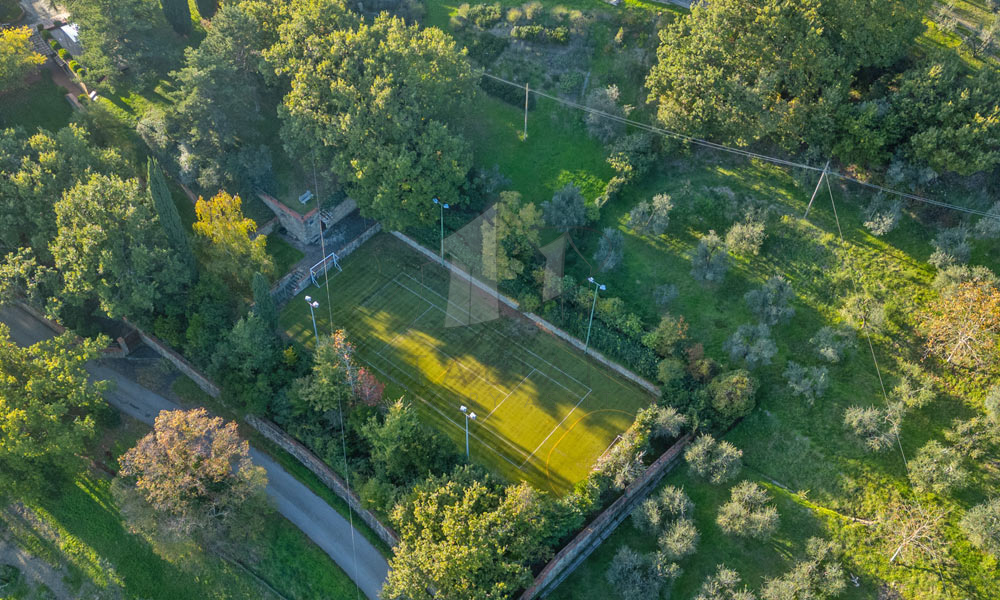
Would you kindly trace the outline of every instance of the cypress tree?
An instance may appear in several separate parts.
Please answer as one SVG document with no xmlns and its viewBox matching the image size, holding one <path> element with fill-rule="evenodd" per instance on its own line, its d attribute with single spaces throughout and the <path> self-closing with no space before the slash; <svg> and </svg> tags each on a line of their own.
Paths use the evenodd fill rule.
<svg viewBox="0 0 1000 600">
<path fill-rule="evenodd" d="M 254 274 L 252 281 L 252 287 L 254 302 L 254 306 L 253 310 L 256 315 L 273 330 L 277 327 L 277 307 L 273 298 L 270 292 L 270 285 L 266 276 L 259 272 Z"/>
<path fill-rule="evenodd" d="M 187 35 L 191 33 L 192 27 L 190 8 L 187 0 L 161 0 L 163 11 L 166 19 L 177 33 L 181 35 Z"/>
<path fill-rule="evenodd" d="M 204 19 L 211 19 L 217 11 L 219 5 L 218 0 L 196 0 L 196 5 L 200 16 Z"/>
<path fill-rule="evenodd" d="M 196 263 L 190 240 L 174 204 L 164 176 L 162 171 L 154 158 L 150 157 L 147 164 L 147 173 L 148 191 L 168 240 L 184 264 L 189 270 L 194 278 L 196 274 Z"/>
</svg>

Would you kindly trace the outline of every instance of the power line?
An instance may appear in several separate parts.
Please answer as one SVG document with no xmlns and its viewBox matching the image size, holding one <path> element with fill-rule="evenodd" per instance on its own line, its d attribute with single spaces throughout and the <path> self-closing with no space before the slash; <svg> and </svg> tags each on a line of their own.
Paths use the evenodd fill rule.
<svg viewBox="0 0 1000 600">
<path fill-rule="evenodd" d="M 635 127 L 642 130 L 677 139 L 696 145 L 734 154 L 749 158 L 753 158 L 774 164 L 817 172 L 823 172 L 843 180 L 852 182 L 868 188 L 895 195 L 914 201 L 983 217 L 1000 220 L 1000 216 L 989 212 L 948 203 L 889 188 L 854 178 L 834 170 L 821 168 L 815 166 L 727 146 L 667 129 L 651 125 L 609 113 L 547 93 L 529 87 L 483 71 L 481 75 L 510 86 L 525 90 L 526 94 L 531 93 L 601 117 Z"/>
</svg>

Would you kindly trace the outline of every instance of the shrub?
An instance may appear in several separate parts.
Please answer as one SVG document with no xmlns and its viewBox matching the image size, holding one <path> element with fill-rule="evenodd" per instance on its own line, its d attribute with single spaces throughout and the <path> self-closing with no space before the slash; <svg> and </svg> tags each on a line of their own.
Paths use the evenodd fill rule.
<svg viewBox="0 0 1000 600">
<path fill-rule="evenodd" d="M 995 239 L 1000 238 L 1000 201 L 997 201 L 987 212 L 987 216 L 981 217 L 974 228 L 974 233 L 977 238 L 982 239 Z"/>
<path fill-rule="evenodd" d="M 786 280 L 780 276 L 770 277 L 762 288 L 750 291 L 745 294 L 744 298 L 750 311 L 764 323 L 770 326 L 789 321 L 796 311 L 788 304 L 795 295 L 794 291 Z"/>
<path fill-rule="evenodd" d="M 809 341 L 821 358 L 832 363 L 836 363 L 843 359 L 848 351 L 852 348 L 855 342 L 854 331 L 849 328 L 824 326 Z"/>
<path fill-rule="evenodd" d="M 53 42 L 53 37 L 50 30 L 44 29 L 41 32 L 41 36 L 47 41 L 51 44 L 52 40 Z M 39 25 L 40 28 L 43 25 Z"/>
<path fill-rule="evenodd" d="M 503 17 L 502 9 L 499 3 L 493 4 L 483 4 L 471 6 L 468 10 L 467 14 L 468 18 L 477 26 L 483 29 L 488 29 L 496 25 Z"/>
<path fill-rule="evenodd" d="M 805 367 L 793 361 L 789 361 L 783 374 L 792 393 L 805 399 L 811 405 L 825 392 L 829 384 L 827 367 Z"/>
<path fill-rule="evenodd" d="M 716 520 L 721 530 L 726 534 L 766 541 L 777 529 L 779 522 L 779 516 L 776 508 L 770 503 L 771 499 L 767 491 L 755 482 L 744 481 L 732 488 L 730 501 L 722 506 Z"/>
<path fill-rule="evenodd" d="M 768 365 L 777 352 L 777 346 L 770 337 L 770 328 L 765 324 L 742 324 L 725 343 L 722 347 L 729 353 L 732 360 L 744 362 L 751 369 L 764 365 Z"/>
<path fill-rule="evenodd" d="M 934 239 L 932 243 L 935 249 L 928 261 L 933 265 L 939 268 L 943 268 L 968 262 L 971 252 L 971 248 L 968 241 L 968 230 L 963 227 L 956 227 L 941 231 Z"/>
<path fill-rule="evenodd" d="M 664 284 L 654 288 L 653 294 L 653 298 L 656 305 L 661 308 L 664 308 L 670 304 L 678 295 L 678 290 L 676 285 L 672 284 Z"/>
<path fill-rule="evenodd" d="M 80 67 L 79 63 L 75 60 L 70 60 L 68 63 L 68 68 L 75 73 L 79 68 Z"/>
<path fill-rule="evenodd" d="M 711 435 L 702 434 L 686 448 L 684 457 L 691 471 L 715 485 L 720 485 L 734 478 L 739 472 L 741 468 L 742 451 L 727 441 L 718 442 Z"/>
<path fill-rule="evenodd" d="M 64 48 L 60 48 L 57 52 L 58 56 L 63 60 L 67 60 L 70 56 L 69 52 Z"/>
<path fill-rule="evenodd" d="M 525 41 L 548 42 L 563 44 L 567 44 L 569 40 L 569 30 L 563 26 L 553 28 L 549 28 L 535 24 L 528 25 L 516 25 L 512 28 L 510 33 L 511 37 Z"/>
<path fill-rule="evenodd" d="M 89 100 L 89 97 L 85 94 L 79 94 L 77 97 L 78 102 L 82 104 Z"/>
<path fill-rule="evenodd" d="M 708 284 L 718 284 L 724 279 L 729 263 L 725 245 L 713 229 L 708 234 L 701 239 L 692 257 L 692 267 L 691 274 L 698 281 Z"/>
<path fill-rule="evenodd" d="M 50 37 L 49 36 L 48 42 L 50 46 L 53 50 L 57 51 L 62 48 L 58 41 Z"/>
<path fill-rule="evenodd" d="M 648 347 L 655 351 L 658 355 L 665 357 L 673 355 L 677 344 L 686 338 L 687 324 L 682 317 L 674 317 L 668 314 L 665 314 L 655 329 L 647 334 L 643 338 L 643 343 Z"/>
<path fill-rule="evenodd" d="M 933 492 L 939 494 L 945 494 L 957 487 L 962 487 L 968 480 L 968 473 L 964 466 L 962 457 L 955 449 L 943 445 L 935 439 L 924 445 L 918 452 L 915 458 L 908 463 L 908 471 L 910 480 L 915 489 L 924 492 Z"/>
<path fill-rule="evenodd" d="M 744 256 L 758 255 L 766 237 L 764 221 L 748 215 L 745 221 L 733 224 L 726 233 L 725 242 L 729 251 Z"/>
</svg>

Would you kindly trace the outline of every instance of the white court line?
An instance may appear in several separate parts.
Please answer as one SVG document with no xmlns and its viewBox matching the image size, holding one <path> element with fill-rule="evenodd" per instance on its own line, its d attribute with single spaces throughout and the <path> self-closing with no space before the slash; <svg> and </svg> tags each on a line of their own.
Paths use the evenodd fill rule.
<svg viewBox="0 0 1000 600">
<path fill-rule="evenodd" d="M 562 425 L 578 407 L 590 394 L 589 391 L 567 414 L 559 424 L 554 427 L 542 442 L 538 445 L 521 465 L 519 469 L 523 470 L 524 466 L 547 441 Z"/>
<path fill-rule="evenodd" d="M 493 331 L 493 334 L 503 338 L 526 353 L 534 357 L 555 371 L 557 371 L 569 379 L 583 387 L 589 393 L 593 391 L 590 387 L 551 363 L 529 349 L 526 348 L 505 334 Z M 400 273 L 445 301 L 447 305 L 454 305 L 454 307 L 463 312 L 471 318 L 471 313 L 462 307 L 455 304 L 435 290 L 412 277 L 407 273 Z M 416 291 L 398 281 L 397 275 L 396 283 L 411 293 L 415 295 L 431 305 L 448 314 L 447 310 L 442 308 Z M 530 367 L 537 368 L 515 355 L 515 358 Z M 573 393 L 573 391 L 563 386 L 568 392 Z"/>
<path fill-rule="evenodd" d="M 388 347 L 392 346 L 394 342 L 402 336 L 409 333 L 415 323 L 421 319 L 426 313 L 430 311 L 432 307 L 428 307 L 424 312 L 419 315 L 408 324 L 404 330 L 399 333 L 390 340 L 384 344 L 382 348 L 376 353 L 377 356 L 382 357 L 382 352 L 386 350 Z"/>
<path fill-rule="evenodd" d="M 514 388 L 510 390 L 504 398 L 490 412 L 483 420 L 484 423 L 519 387 L 536 371 L 533 368 Z"/>
</svg>

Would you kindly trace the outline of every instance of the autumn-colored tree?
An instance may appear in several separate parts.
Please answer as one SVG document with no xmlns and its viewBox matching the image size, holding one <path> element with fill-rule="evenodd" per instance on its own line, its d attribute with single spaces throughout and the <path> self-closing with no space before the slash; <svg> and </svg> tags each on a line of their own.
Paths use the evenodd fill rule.
<svg viewBox="0 0 1000 600">
<path fill-rule="evenodd" d="M 36 493 L 45 479 L 50 479 L 54 471 L 61 471 L 75 464 L 77 455 L 83 451 L 85 442 L 93 436 L 95 424 L 91 415 L 103 402 L 101 395 L 102 385 L 89 384 L 84 364 L 97 356 L 100 343 L 92 340 L 77 341 L 74 336 L 67 334 L 23 349 L 10 339 L 7 325 L 0 324 L 0 441 L 0 493 Z"/>
<path fill-rule="evenodd" d="M 31 34 L 31 29 L 27 27 L 0 30 L 0 92 L 14 89 L 22 85 L 26 76 L 34 69 L 45 62 L 45 57 L 34 51 L 30 38 Z"/>
<path fill-rule="evenodd" d="M 121 467 L 119 475 L 134 485 L 134 489 L 157 515 L 157 526 L 160 531 L 184 536 L 194 534 L 204 540 L 227 536 L 240 516 L 263 505 L 263 495 L 267 480 L 265 469 L 253 464 L 249 455 L 249 444 L 239 437 L 236 423 L 209 416 L 203 408 L 186 411 L 164 411 L 156 419 L 153 432 L 149 433 L 119 459 Z"/>
<path fill-rule="evenodd" d="M 998 357 L 998 339 L 1000 335 L 1000 288 L 985 280 L 971 280 L 955 286 L 941 296 L 928 310 L 922 323 L 928 353 L 936 355 L 949 364 L 978 368 L 996 364 Z"/>
<path fill-rule="evenodd" d="M 223 191 L 207 201 L 201 198 L 195 204 L 197 220 L 193 225 L 205 258 L 203 262 L 208 270 L 216 274 L 235 289 L 248 294 L 254 273 L 271 274 L 274 265 L 266 251 L 266 236 L 256 236 L 256 223 L 251 219 L 245 217 L 242 211 L 242 201 L 238 195 L 231 195 Z"/>
</svg>

